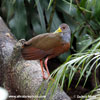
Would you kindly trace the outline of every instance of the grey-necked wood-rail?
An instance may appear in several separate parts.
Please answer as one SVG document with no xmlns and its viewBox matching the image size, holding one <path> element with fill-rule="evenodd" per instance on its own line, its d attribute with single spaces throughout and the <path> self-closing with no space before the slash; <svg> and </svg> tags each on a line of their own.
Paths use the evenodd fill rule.
<svg viewBox="0 0 100 100">
<path fill-rule="evenodd" d="M 61 24 L 57 30 L 55 32 L 51 33 L 46 33 L 38 35 L 27 41 L 26 41 L 22 47 L 22 48 L 21 52 L 24 59 L 27 60 L 38 60 L 39 58 L 41 67 L 42 71 L 43 77 L 45 79 L 47 79 L 50 75 L 47 64 L 48 60 L 57 56 L 63 53 L 68 51 L 70 47 L 71 33 L 69 26 L 66 24 Z M 43 67 L 43 59 L 45 59 L 44 63 L 45 65 L 46 71 L 47 69 L 48 76 L 47 78 L 45 77 Z"/>
</svg>

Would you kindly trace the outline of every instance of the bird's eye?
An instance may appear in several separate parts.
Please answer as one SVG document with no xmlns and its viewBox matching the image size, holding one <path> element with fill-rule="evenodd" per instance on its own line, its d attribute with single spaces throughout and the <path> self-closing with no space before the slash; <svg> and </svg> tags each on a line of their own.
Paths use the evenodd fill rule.
<svg viewBox="0 0 100 100">
<path fill-rule="evenodd" d="M 62 29 L 65 29 L 65 27 L 62 27 Z"/>
</svg>

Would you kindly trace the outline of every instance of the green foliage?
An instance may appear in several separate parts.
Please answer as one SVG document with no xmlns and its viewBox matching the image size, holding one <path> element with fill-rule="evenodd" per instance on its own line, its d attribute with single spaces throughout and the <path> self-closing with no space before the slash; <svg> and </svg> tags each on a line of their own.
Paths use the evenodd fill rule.
<svg viewBox="0 0 100 100">
<path fill-rule="evenodd" d="M 68 88 L 69 90 L 72 81 L 74 77 L 75 73 L 79 73 L 80 75 L 79 79 L 76 80 L 78 80 L 76 85 L 75 87 L 76 89 L 79 84 L 83 76 L 84 78 L 85 76 L 85 80 L 83 84 L 83 88 L 85 86 L 88 79 L 91 74 L 92 72 L 93 74 L 92 70 L 94 70 L 94 73 L 95 79 L 94 83 L 96 83 L 96 88 L 98 87 L 96 79 L 96 71 L 99 66 L 100 68 L 100 49 L 97 49 L 97 45 L 100 46 L 100 42 L 97 42 L 96 46 L 95 46 L 90 50 L 86 51 L 88 52 L 82 53 L 77 53 L 73 55 L 68 57 L 64 64 L 63 64 L 59 67 L 52 73 L 50 77 L 53 77 L 55 81 L 52 81 L 52 79 L 50 84 L 49 82 L 49 86 L 53 87 L 52 92 L 52 97 L 53 95 L 57 89 L 57 88 L 60 83 L 62 89 L 63 87 L 65 78 L 69 79 L 68 80 Z M 49 87 L 47 92 L 49 91 L 50 87 Z M 96 51 L 93 50 L 95 49 Z"/>
<path fill-rule="evenodd" d="M 67 0 L 57 1 L 57 5 L 59 12 L 60 10 L 64 13 L 64 17 L 63 17 L 67 24 L 68 23 L 72 29 L 72 34 L 74 34 L 74 35 L 72 39 L 72 43 L 74 42 L 74 38 L 76 38 L 76 45 L 77 46 L 73 45 L 70 47 L 77 53 L 70 55 L 72 56 L 67 57 L 67 59 L 64 64 L 63 64 L 54 71 L 51 75 L 55 80 L 53 85 L 52 82 L 52 80 L 50 85 L 54 87 L 53 93 L 55 92 L 58 86 L 58 83 L 60 83 L 60 84 L 63 89 L 63 86 L 65 78 L 69 79 L 68 80 L 68 88 L 70 88 L 71 83 L 74 77 L 75 73 L 79 73 L 80 75 L 80 76 L 75 87 L 77 87 L 79 84 L 83 76 L 84 78 L 85 76 L 85 80 L 83 84 L 83 88 L 85 86 L 88 79 L 92 72 L 93 69 L 94 71 L 95 81 L 96 85 L 97 85 L 96 78 L 96 71 L 97 69 L 100 65 L 100 45 L 100 38 L 98 37 L 100 33 L 100 20 L 98 16 L 99 16 L 99 11 L 100 11 L 98 6 L 100 6 L 100 1 L 96 0 L 82 0 L 79 2 L 76 0 L 76 4 L 73 0 L 73 2 L 70 0 L 70 2 L 68 2 Z M 99 86 L 95 87 L 97 88 Z M 49 87 L 48 89 L 50 89 Z M 69 16 L 71 17 L 68 17 Z"/>
<path fill-rule="evenodd" d="M 8 24 L 11 29 L 13 34 L 15 35 L 17 39 L 19 39 L 23 38 L 28 39 L 34 35 L 38 34 L 45 33 L 48 26 L 49 21 L 50 19 L 50 15 L 52 8 L 51 6 L 47 11 L 48 5 L 49 3 L 48 2 L 49 0 L 44 1 L 40 0 L 9 0 L 7 0 L 2 1 L 2 7 L 0 7 L 4 9 L 1 9 L 4 16 L 6 16 L 6 19 Z M 57 12 L 54 12 L 54 14 L 51 27 L 50 32 L 51 30 L 51 32 L 56 30 L 58 26 L 62 23 L 59 17 L 58 16 Z"/>
</svg>

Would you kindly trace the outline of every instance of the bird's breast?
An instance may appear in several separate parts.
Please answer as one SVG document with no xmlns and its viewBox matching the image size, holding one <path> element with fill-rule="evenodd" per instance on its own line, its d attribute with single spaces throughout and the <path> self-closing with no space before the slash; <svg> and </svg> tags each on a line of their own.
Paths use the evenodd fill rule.
<svg viewBox="0 0 100 100">
<path fill-rule="evenodd" d="M 70 43 L 71 37 L 72 36 L 68 33 L 62 33 L 61 36 L 62 40 L 66 43 Z"/>
<path fill-rule="evenodd" d="M 61 54 L 63 54 L 63 53 L 68 51 L 70 47 L 70 43 L 66 43 L 61 46 L 53 48 L 52 51 L 50 49 L 51 55 L 50 53 L 51 58 L 58 56 Z"/>
</svg>

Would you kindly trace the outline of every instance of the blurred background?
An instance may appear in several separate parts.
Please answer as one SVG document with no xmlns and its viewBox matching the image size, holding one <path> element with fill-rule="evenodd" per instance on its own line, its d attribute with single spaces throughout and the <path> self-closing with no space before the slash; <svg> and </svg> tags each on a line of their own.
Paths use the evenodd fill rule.
<svg viewBox="0 0 100 100">
<path fill-rule="evenodd" d="M 70 26 L 72 33 L 72 45 L 71 49 L 75 52 L 82 50 L 85 46 L 90 44 L 93 40 L 98 38 L 100 34 L 100 1 L 98 0 L 0 0 L 0 14 L 6 22 L 10 28 L 12 32 L 16 37 L 18 39 L 24 38 L 27 40 L 32 37 L 36 35 L 48 32 L 52 32 L 56 30 L 61 23 L 66 23 Z"/>
</svg>

